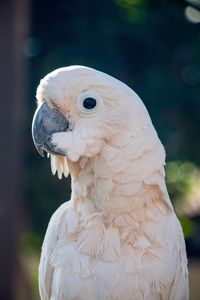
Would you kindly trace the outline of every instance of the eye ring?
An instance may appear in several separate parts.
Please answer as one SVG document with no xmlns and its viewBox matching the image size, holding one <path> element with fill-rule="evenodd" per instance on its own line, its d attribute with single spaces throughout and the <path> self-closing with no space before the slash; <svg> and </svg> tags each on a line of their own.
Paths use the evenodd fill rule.
<svg viewBox="0 0 200 300">
<path fill-rule="evenodd" d="M 97 111 L 102 105 L 103 101 L 101 97 L 96 93 L 92 91 L 85 91 L 87 92 L 83 92 L 79 97 L 77 102 L 79 110 L 82 112 L 89 113 L 93 113 Z"/>
</svg>

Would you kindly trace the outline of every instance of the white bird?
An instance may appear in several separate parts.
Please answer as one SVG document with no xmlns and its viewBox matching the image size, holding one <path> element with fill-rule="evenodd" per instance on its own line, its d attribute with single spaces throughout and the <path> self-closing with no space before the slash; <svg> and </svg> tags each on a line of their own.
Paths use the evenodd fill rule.
<svg viewBox="0 0 200 300">
<path fill-rule="evenodd" d="M 91 68 L 80 66 L 72 66 L 55 70 L 42 79 L 37 91 L 38 108 L 34 117 L 32 130 L 34 142 L 38 150 L 42 155 L 44 150 L 51 154 L 51 166 L 53 174 L 58 173 L 58 177 L 67 176 L 69 170 L 72 180 L 72 189 L 71 200 L 61 205 L 51 218 L 43 244 L 39 270 L 39 287 L 42 300 L 188 300 L 188 276 L 186 252 L 182 229 L 171 204 L 165 184 L 165 152 L 154 128 L 146 108 L 136 93 L 123 83 L 108 75 Z"/>
</svg>

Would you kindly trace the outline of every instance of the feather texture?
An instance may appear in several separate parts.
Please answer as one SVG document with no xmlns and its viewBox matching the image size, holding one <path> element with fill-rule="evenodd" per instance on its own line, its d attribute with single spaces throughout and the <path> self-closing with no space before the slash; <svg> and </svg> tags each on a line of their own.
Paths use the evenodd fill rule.
<svg viewBox="0 0 200 300">
<path fill-rule="evenodd" d="M 66 153 L 66 157 L 51 156 L 51 166 L 53 174 L 57 173 L 59 178 L 67 174 L 68 167 L 72 178 L 72 193 L 71 200 L 63 205 L 55 212 L 50 221 L 43 244 L 39 270 L 40 295 L 42 300 L 156 300 L 188 300 L 188 277 L 186 253 L 182 230 L 172 207 L 166 188 L 164 177 L 165 152 L 142 102 L 136 94 L 124 84 L 109 76 L 93 69 L 76 66 L 62 69 L 55 71 L 42 80 L 37 92 L 38 101 L 54 101 L 66 117 L 70 116 L 71 124 L 71 131 L 52 134 L 52 142 Z M 81 93 L 98 93 L 101 103 L 100 108 L 92 113 L 88 113 L 76 106 Z"/>
</svg>

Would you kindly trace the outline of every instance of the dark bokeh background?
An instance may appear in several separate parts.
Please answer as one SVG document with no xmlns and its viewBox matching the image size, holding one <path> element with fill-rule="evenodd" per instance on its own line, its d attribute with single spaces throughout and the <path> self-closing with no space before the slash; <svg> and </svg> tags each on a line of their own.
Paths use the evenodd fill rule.
<svg viewBox="0 0 200 300">
<path fill-rule="evenodd" d="M 200 274 L 199 260 L 200 252 L 199 230 L 200 226 L 200 140 L 199 136 L 200 116 L 200 0 L 185 1 L 155 0 L 111 0 L 107 1 L 87 0 L 61 0 L 57 1 L 37 0 L 0 0 L 0 59 L 1 119 L 1 150 L 2 168 L 0 177 L 2 196 L 0 211 L 0 232 L 1 236 L 0 259 L 0 299 L 7 300 L 38 299 L 37 284 L 37 268 L 42 240 L 50 217 L 57 207 L 70 197 L 70 179 L 60 181 L 51 175 L 49 160 L 40 158 L 34 148 L 31 137 L 31 120 L 36 107 L 35 92 L 41 78 L 49 72 L 60 67 L 75 64 L 85 65 L 99 69 L 125 82 L 138 93 L 146 105 L 167 153 L 167 165 L 166 169 L 168 189 L 185 233 L 191 273 L 191 300 L 200 300 L 200 289 L 198 285 Z"/>
</svg>

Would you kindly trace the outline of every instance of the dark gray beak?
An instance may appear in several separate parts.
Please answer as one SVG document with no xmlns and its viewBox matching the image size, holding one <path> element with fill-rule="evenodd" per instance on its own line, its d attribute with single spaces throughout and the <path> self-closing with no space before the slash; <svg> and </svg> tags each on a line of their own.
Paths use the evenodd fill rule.
<svg viewBox="0 0 200 300">
<path fill-rule="evenodd" d="M 40 155 L 44 157 L 44 153 L 43 152 L 45 151 L 52 154 L 61 155 L 65 155 L 63 151 L 60 149 L 55 148 L 55 146 L 51 144 L 51 138 L 52 134 L 59 132 L 63 132 L 68 131 L 69 125 L 69 123 L 62 113 L 61 113 L 56 109 L 50 108 L 48 104 L 45 101 L 36 111 L 33 118 L 32 127 L 32 135 L 35 146 Z"/>
</svg>

